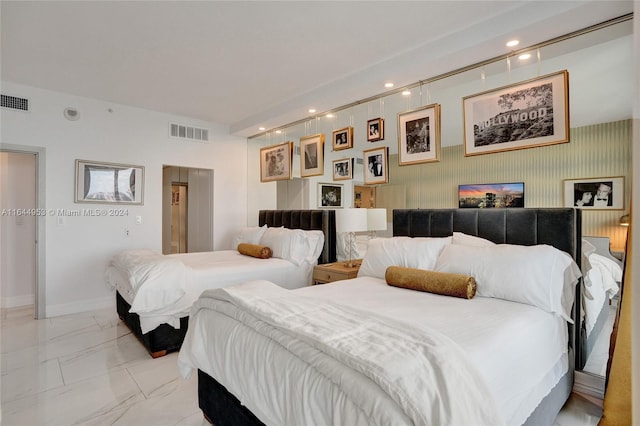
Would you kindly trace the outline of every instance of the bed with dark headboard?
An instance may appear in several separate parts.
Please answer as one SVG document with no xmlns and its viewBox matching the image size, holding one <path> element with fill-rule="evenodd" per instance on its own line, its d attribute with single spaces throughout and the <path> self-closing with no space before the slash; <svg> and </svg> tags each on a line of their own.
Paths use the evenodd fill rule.
<svg viewBox="0 0 640 426">
<path fill-rule="evenodd" d="M 579 209 L 563 208 L 533 209 L 409 209 L 393 210 L 393 237 L 447 237 L 456 232 L 489 240 L 497 244 L 506 244 L 530 246 L 539 245 L 549 245 L 569 254 L 575 260 L 579 260 L 581 255 L 581 213 Z M 198 393 L 199 405 L 207 419 L 214 424 L 236 425 L 263 424 L 245 405 L 251 406 L 250 401 L 245 400 L 241 402 L 218 379 L 202 371 L 205 367 L 200 367 L 188 347 L 180 353 L 180 365 L 184 354 L 184 360 L 188 360 L 189 370 L 198 368 L 199 389 Z M 528 417 L 525 424 L 552 424 L 572 390 L 575 355 L 579 350 L 580 341 L 576 339 L 573 326 L 569 325 L 568 358 L 568 370 Z M 580 317 L 579 306 L 574 306 L 572 317 L 575 322 Z M 346 288 L 348 281 L 321 286 L 328 291 L 329 287 L 342 285 Z M 310 296 L 315 288 L 295 290 L 295 292 L 301 291 Z M 579 282 L 576 286 L 576 292 L 581 288 Z M 581 300 L 578 293 L 576 300 Z"/>
<path fill-rule="evenodd" d="M 335 210 L 260 210 L 258 216 L 259 226 L 276 227 L 283 227 L 291 229 L 314 230 L 322 231 L 324 236 L 324 247 L 318 259 L 318 263 L 329 263 L 336 260 L 335 243 L 336 234 L 335 227 Z M 150 331 L 143 333 L 139 315 L 131 311 L 131 306 L 120 293 L 116 290 L 116 303 L 118 315 L 121 319 L 139 339 L 154 358 L 162 356 L 173 351 L 179 350 L 184 339 L 188 327 L 189 317 L 185 316 L 180 318 L 180 327 L 176 328 L 165 323 Z"/>
</svg>

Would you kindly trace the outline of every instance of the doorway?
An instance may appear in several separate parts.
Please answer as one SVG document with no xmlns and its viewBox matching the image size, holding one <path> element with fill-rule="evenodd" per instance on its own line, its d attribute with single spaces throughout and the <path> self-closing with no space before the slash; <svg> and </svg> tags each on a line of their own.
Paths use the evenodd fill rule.
<svg viewBox="0 0 640 426">
<path fill-rule="evenodd" d="M 213 251 L 213 170 L 176 166 L 164 165 L 163 169 L 162 232 L 162 254 L 187 253 L 209 251 Z"/>
<path fill-rule="evenodd" d="M 2 308 L 10 308 L 22 306 L 34 306 L 34 319 L 44 319 L 46 312 L 45 297 L 44 251 L 45 223 L 46 215 L 44 193 L 45 195 L 45 148 L 3 144 L 0 148 L 1 175 L 0 202 L 2 211 L 0 252 L 2 252 L 0 293 Z"/>
</svg>

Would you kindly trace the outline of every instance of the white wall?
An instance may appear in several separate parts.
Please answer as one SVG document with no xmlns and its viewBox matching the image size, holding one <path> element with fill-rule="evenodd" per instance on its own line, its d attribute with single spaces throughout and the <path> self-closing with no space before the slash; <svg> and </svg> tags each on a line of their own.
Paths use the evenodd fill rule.
<svg viewBox="0 0 640 426">
<path fill-rule="evenodd" d="M 230 136 L 226 126 L 134 108 L 6 82 L 2 82 L 2 94 L 29 98 L 30 112 L 13 111 L 3 108 L 0 113 L 2 122 L 1 135 L 3 144 L 43 147 L 46 151 L 46 189 L 45 200 L 47 211 L 81 211 L 85 208 L 108 208 L 114 206 L 74 204 L 75 159 L 132 164 L 145 166 L 144 206 L 116 206 L 128 212 L 126 217 L 59 216 L 48 213 L 45 221 L 46 279 L 46 316 L 53 316 L 113 305 L 113 293 L 105 286 L 103 274 L 111 256 L 123 249 L 150 248 L 160 252 L 162 245 L 162 165 L 167 164 L 214 170 L 214 249 L 229 248 L 235 231 L 247 224 L 247 145 L 245 139 Z M 192 142 L 168 137 L 168 128 L 171 121 L 209 129 L 210 143 Z M 78 121 L 69 121 L 62 116 L 65 107 L 75 107 L 81 116 Z M 140 225 L 135 224 L 135 216 L 143 217 Z M 129 236 L 125 236 L 125 227 L 130 230 Z"/>
</svg>

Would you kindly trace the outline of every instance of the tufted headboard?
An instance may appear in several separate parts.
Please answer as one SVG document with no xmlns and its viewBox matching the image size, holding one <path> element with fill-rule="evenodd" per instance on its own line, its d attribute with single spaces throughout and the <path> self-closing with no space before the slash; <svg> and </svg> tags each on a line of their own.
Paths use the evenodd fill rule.
<svg viewBox="0 0 640 426">
<path fill-rule="evenodd" d="M 330 263 L 336 261 L 336 235 L 335 210 L 318 210 L 260 210 L 258 220 L 259 226 L 266 225 L 270 227 L 278 227 L 283 226 L 290 229 L 317 230 L 323 231 L 325 239 L 324 243 L 324 247 L 317 263 Z"/>
<path fill-rule="evenodd" d="M 428 237 L 444 237 L 452 235 L 454 231 L 485 238 L 499 244 L 533 245 L 546 244 L 568 253 L 573 257 L 577 264 L 581 265 L 581 249 L 582 237 L 581 210 L 570 208 L 509 208 L 505 209 L 405 209 L 393 210 L 393 236 Z M 576 366 L 580 369 L 583 362 L 583 344 L 571 324 L 569 328 L 571 338 L 570 344 L 574 349 Z M 574 324 L 581 324 L 580 303 L 574 303 L 573 316 Z M 576 301 L 581 300 L 581 282 L 576 287 Z"/>
</svg>

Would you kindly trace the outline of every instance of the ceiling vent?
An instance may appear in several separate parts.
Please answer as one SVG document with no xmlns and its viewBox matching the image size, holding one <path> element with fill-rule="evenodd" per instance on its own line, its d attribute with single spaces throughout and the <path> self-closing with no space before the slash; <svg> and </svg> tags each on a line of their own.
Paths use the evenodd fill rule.
<svg viewBox="0 0 640 426">
<path fill-rule="evenodd" d="M 170 123 L 170 136 L 176 138 L 191 140 L 201 142 L 205 142 L 209 141 L 208 134 L 208 129 L 204 129 L 195 127 L 187 126 L 175 123 Z"/>
<path fill-rule="evenodd" d="M 2 94 L 1 97 L 1 107 L 16 110 L 25 111 L 29 111 L 29 100 L 25 98 L 16 97 Z"/>
</svg>

